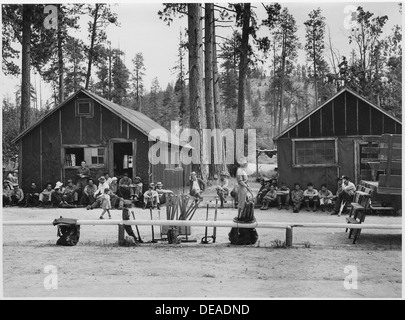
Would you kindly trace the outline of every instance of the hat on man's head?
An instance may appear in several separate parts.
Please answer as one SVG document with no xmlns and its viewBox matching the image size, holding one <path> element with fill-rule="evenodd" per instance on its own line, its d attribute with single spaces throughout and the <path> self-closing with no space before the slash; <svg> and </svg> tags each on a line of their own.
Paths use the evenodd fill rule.
<svg viewBox="0 0 405 320">
<path fill-rule="evenodd" d="M 244 164 L 248 163 L 247 160 L 247 158 L 243 156 L 239 158 L 237 162 L 240 164 Z"/>
<path fill-rule="evenodd" d="M 106 180 L 104 176 L 102 176 L 97 179 L 101 182 L 105 182 Z"/>
<path fill-rule="evenodd" d="M 138 180 L 141 181 L 141 178 L 138 176 L 136 176 L 134 180 Z"/>
<path fill-rule="evenodd" d="M 161 183 L 159 180 L 159 183 L 158 181 L 156 185 L 159 187 L 163 187 L 162 181 Z"/>
<path fill-rule="evenodd" d="M 117 181 L 119 179 L 117 177 L 113 177 L 112 176 L 111 181 Z"/>
<path fill-rule="evenodd" d="M 63 183 L 59 181 L 58 182 L 57 181 L 54 189 L 57 190 L 55 189 L 60 189 L 63 185 Z"/>
<path fill-rule="evenodd" d="M 74 180 L 71 179 L 67 180 L 67 183 L 73 183 L 73 181 Z"/>
<path fill-rule="evenodd" d="M 192 171 L 190 175 L 196 175 L 196 172 L 193 171 L 193 173 Z"/>
<path fill-rule="evenodd" d="M 219 174 L 222 176 L 224 176 L 229 177 L 229 176 L 228 172 L 224 171 L 223 171 Z"/>
<path fill-rule="evenodd" d="M 149 187 L 154 187 L 155 185 L 152 181 L 149 185 Z"/>
</svg>

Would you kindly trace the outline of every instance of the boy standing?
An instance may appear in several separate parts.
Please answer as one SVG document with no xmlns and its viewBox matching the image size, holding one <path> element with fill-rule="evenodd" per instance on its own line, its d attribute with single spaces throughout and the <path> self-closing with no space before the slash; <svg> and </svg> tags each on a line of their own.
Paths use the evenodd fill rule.
<svg viewBox="0 0 405 320">
<path fill-rule="evenodd" d="M 298 213 L 300 208 L 301 208 L 302 202 L 304 198 L 303 191 L 300 187 L 300 185 L 299 183 L 295 183 L 294 186 L 294 190 L 291 191 L 291 200 L 293 204 L 293 211 L 294 213 Z"/>
<path fill-rule="evenodd" d="M 317 210 L 317 204 L 319 200 L 319 194 L 317 190 L 313 188 L 313 184 L 312 183 L 309 183 L 307 184 L 307 188 L 304 192 L 304 202 L 306 203 L 307 207 L 307 211 L 310 211 L 310 202 L 312 202 L 314 209 L 313 207 L 313 212 L 316 212 Z"/>
</svg>

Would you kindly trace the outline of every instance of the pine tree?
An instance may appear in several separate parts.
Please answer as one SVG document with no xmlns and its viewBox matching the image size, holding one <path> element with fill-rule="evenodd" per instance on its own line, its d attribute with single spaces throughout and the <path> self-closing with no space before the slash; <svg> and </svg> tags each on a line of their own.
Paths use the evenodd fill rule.
<svg viewBox="0 0 405 320">
<path fill-rule="evenodd" d="M 312 65 L 313 79 L 315 94 L 315 106 L 317 106 L 319 99 L 318 88 L 319 70 L 321 65 L 325 66 L 325 62 L 323 56 L 323 52 L 325 47 L 324 43 L 325 27 L 325 19 L 322 15 L 322 11 L 319 7 L 318 9 L 314 10 L 309 13 L 309 19 L 303 23 L 306 27 L 306 42 L 305 47 L 307 59 Z"/>
<path fill-rule="evenodd" d="M 126 100 L 128 95 L 129 81 L 129 76 L 130 72 L 126 67 L 121 57 L 124 53 L 116 48 L 113 52 L 112 78 L 113 87 L 111 95 L 112 97 L 112 101 L 122 106 Z"/>
<path fill-rule="evenodd" d="M 144 58 L 142 53 L 137 53 L 132 61 L 134 65 L 134 70 L 132 76 L 133 82 L 134 92 L 136 103 L 136 109 L 142 113 L 142 109 L 141 100 L 144 94 L 144 87 L 143 78 L 145 74 L 146 69 L 144 63 Z"/>
</svg>

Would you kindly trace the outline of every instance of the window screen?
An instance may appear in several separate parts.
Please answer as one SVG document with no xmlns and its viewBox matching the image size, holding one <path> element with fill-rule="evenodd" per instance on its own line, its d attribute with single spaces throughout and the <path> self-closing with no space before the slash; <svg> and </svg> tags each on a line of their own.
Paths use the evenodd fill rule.
<svg viewBox="0 0 405 320">
<path fill-rule="evenodd" d="M 93 117 L 94 113 L 93 106 L 93 101 L 90 99 L 79 99 L 77 100 L 76 101 L 76 116 L 83 117 Z"/>
<path fill-rule="evenodd" d="M 336 164 L 335 147 L 335 140 L 326 140 L 321 141 L 295 141 L 295 165 L 309 165 Z"/>
</svg>

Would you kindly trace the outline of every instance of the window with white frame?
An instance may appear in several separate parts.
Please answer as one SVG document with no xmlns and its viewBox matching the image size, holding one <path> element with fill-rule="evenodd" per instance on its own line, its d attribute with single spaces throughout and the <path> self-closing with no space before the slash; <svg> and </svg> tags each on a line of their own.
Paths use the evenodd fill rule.
<svg viewBox="0 0 405 320">
<path fill-rule="evenodd" d="M 294 165 L 304 165 L 308 166 L 315 165 L 333 165 L 337 164 L 337 139 L 307 140 L 301 140 L 297 139 L 293 141 L 293 157 Z"/>
<path fill-rule="evenodd" d="M 105 147 L 74 147 L 70 148 L 65 148 L 65 166 L 79 166 L 83 160 L 89 165 L 105 165 Z"/>
</svg>

